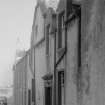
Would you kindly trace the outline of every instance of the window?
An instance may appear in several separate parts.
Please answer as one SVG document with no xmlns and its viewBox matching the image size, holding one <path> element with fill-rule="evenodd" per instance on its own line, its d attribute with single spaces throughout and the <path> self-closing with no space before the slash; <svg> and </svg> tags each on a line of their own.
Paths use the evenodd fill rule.
<svg viewBox="0 0 105 105">
<path fill-rule="evenodd" d="M 31 90 L 29 88 L 28 93 L 28 105 L 31 105 Z"/>
<path fill-rule="evenodd" d="M 64 27 L 64 14 L 62 14 L 61 19 L 61 28 L 63 31 Z"/>
<path fill-rule="evenodd" d="M 35 28 L 35 34 L 37 37 L 38 31 L 38 25 L 36 25 Z"/>
<path fill-rule="evenodd" d="M 58 105 L 64 105 L 64 71 L 60 71 L 59 73 L 58 71 Z"/>
<path fill-rule="evenodd" d="M 32 102 L 35 102 L 35 79 L 32 79 Z"/>
<path fill-rule="evenodd" d="M 58 20 L 58 48 L 62 48 L 64 44 L 63 45 L 64 41 L 64 12 L 60 14 L 59 13 Z"/>
<path fill-rule="evenodd" d="M 46 30 L 46 55 L 50 54 L 49 53 L 49 39 L 50 29 L 50 25 L 47 25 Z"/>
<path fill-rule="evenodd" d="M 52 105 L 52 74 L 48 74 L 43 77 L 44 81 L 44 85 L 45 93 L 45 105 Z"/>
<path fill-rule="evenodd" d="M 45 88 L 45 105 L 52 105 L 52 87 L 50 86 L 46 87 Z"/>
</svg>

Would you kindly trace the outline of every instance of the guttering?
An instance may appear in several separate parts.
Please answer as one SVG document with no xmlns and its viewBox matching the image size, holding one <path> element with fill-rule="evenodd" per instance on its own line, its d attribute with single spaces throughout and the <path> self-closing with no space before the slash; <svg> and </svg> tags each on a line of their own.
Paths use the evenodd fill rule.
<svg viewBox="0 0 105 105">
<path fill-rule="evenodd" d="M 79 8 L 69 16 L 67 20 L 66 18 L 65 24 L 67 25 L 69 23 L 78 16 L 80 16 L 80 8 Z"/>
<path fill-rule="evenodd" d="M 56 30 L 54 34 L 55 38 L 54 36 L 55 39 L 54 42 L 55 40 L 54 45 L 54 94 L 53 101 L 53 105 L 56 105 L 56 32 L 57 32 Z"/>
</svg>

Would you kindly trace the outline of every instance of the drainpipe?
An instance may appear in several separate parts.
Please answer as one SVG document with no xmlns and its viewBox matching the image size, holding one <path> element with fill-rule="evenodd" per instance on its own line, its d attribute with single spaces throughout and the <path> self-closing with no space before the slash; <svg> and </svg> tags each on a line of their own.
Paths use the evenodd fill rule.
<svg viewBox="0 0 105 105">
<path fill-rule="evenodd" d="M 54 36 L 54 93 L 53 104 L 56 105 L 56 31 L 55 29 Z"/>
<path fill-rule="evenodd" d="M 67 24 L 68 26 L 67 22 L 68 18 L 68 14 L 71 13 L 72 9 L 72 0 L 66 0 L 66 4 L 65 13 L 65 50 L 61 57 L 59 58 L 56 64 L 56 68 L 66 54 L 67 50 Z M 69 7 L 70 7 L 70 8 L 69 9 Z M 69 10 L 69 11 L 68 12 L 68 10 Z"/>
<path fill-rule="evenodd" d="M 79 104 L 80 105 L 82 105 L 82 86 L 81 88 L 82 82 L 81 84 L 82 80 L 82 76 L 81 65 L 81 8 L 77 11 L 78 13 L 77 14 L 79 17 L 79 25 L 78 23 L 79 31 L 78 35 L 79 33 L 78 38 L 78 56 L 77 54 L 78 58 L 77 57 L 78 61 L 76 62 L 78 62 L 78 66 L 77 77 L 77 100 Z"/>
<path fill-rule="evenodd" d="M 66 77 L 67 77 L 67 73 L 66 73 L 67 72 L 67 27 L 68 27 L 68 25 L 66 21 L 68 21 L 68 14 L 70 14 L 72 10 L 72 0 L 66 0 L 66 8 L 65 8 L 65 58 L 64 59 L 65 59 L 65 67 L 64 67 L 65 69 L 64 69 L 64 105 L 66 105 Z M 68 12 L 68 10 L 70 11 Z M 70 7 L 70 8 L 69 8 Z M 70 10 L 69 10 L 70 9 Z"/>
<path fill-rule="evenodd" d="M 34 105 L 36 105 L 36 86 L 35 73 L 35 46 L 33 50 L 34 50 L 34 89 L 35 87 L 34 92 L 34 97 L 35 95 L 34 99 L 35 97 L 34 101 Z"/>
<path fill-rule="evenodd" d="M 24 80 L 25 79 L 24 83 L 25 81 L 25 88 L 24 86 L 25 91 L 24 89 L 25 95 L 24 104 L 26 105 L 27 104 L 26 100 L 27 101 L 26 97 L 27 98 L 27 54 L 25 57 L 25 69 L 26 71 L 24 71 L 25 76 Z"/>
</svg>

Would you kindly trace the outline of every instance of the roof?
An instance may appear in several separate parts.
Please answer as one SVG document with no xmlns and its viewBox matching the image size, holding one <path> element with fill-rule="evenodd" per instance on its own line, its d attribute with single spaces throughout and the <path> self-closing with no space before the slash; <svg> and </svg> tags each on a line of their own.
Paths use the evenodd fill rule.
<svg viewBox="0 0 105 105">
<path fill-rule="evenodd" d="M 55 12 L 53 8 L 49 7 L 48 10 L 49 10 L 51 14 L 55 14 Z"/>
<path fill-rule="evenodd" d="M 37 5 L 37 9 L 39 6 L 41 10 L 43 15 L 45 14 L 47 9 L 46 5 L 44 1 L 38 0 Z"/>
<path fill-rule="evenodd" d="M 37 14 L 37 10 L 39 7 L 42 13 L 44 19 L 45 13 L 46 15 L 47 8 L 44 1 L 40 0 L 37 0 L 37 6 L 36 4 L 34 13 L 33 22 L 31 35 L 31 47 L 33 44 L 32 45 L 33 41 L 34 38 L 33 37 L 33 32 L 35 24 Z"/>
<path fill-rule="evenodd" d="M 46 24 L 50 24 L 52 20 L 52 16 L 55 15 L 55 10 L 54 12 L 53 7 L 52 9 L 51 7 L 47 9 L 46 14 L 45 22 Z"/>
<path fill-rule="evenodd" d="M 40 7 L 43 17 L 44 16 L 47 10 L 46 6 L 44 1 L 38 0 L 37 2 L 37 6 L 36 4 L 34 15 L 33 24 L 32 28 L 33 28 L 35 23 L 37 12 L 38 7 Z"/>
<path fill-rule="evenodd" d="M 60 12 L 64 10 L 66 6 L 66 0 L 60 0 L 58 4 L 57 11 L 58 12 Z"/>
<path fill-rule="evenodd" d="M 66 5 L 69 5 L 67 7 L 68 10 L 70 10 L 71 7 L 72 6 L 72 9 L 79 6 L 79 5 L 81 5 L 82 2 L 82 0 L 61 0 L 59 1 L 58 6 L 56 11 L 59 13 L 63 12 L 66 9 Z M 67 3 L 67 4 L 66 4 Z M 72 4 L 72 5 L 71 4 Z M 71 6 L 70 6 L 71 5 Z"/>
<path fill-rule="evenodd" d="M 36 17 L 37 10 L 39 6 L 43 15 L 46 13 L 47 9 L 45 2 L 41 0 L 38 0 L 37 3 L 36 8 L 35 6 L 35 11 L 34 15 L 35 13 L 34 18 Z"/>
<path fill-rule="evenodd" d="M 50 9 L 49 7 L 46 13 L 46 15 L 45 22 L 46 26 L 50 24 L 51 28 L 50 33 L 53 33 L 55 31 L 56 27 L 56 14 L 53 8 L 50 7 Z"/>
</svg>

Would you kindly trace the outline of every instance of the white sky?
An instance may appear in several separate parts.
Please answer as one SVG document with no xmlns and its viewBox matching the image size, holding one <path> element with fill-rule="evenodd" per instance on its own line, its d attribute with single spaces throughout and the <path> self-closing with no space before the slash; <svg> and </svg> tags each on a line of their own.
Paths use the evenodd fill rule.
<svg viewBox="0 0 105 105">
<path fill-rule="evenodd" d="M 25 49 L 29 48 L 30 40 L 31 29 L 32 25 L 34 12 L 36 1 L 37 0 L 0 0 L 0 86 L 4 87 L 12 84 L 12 66 L 15 58 L 15 54 L 17 48 L 18 50 L 20 46 L 20 49 Z M 17 42 L 18 38 L 20 41 Z"/>
</svg>

